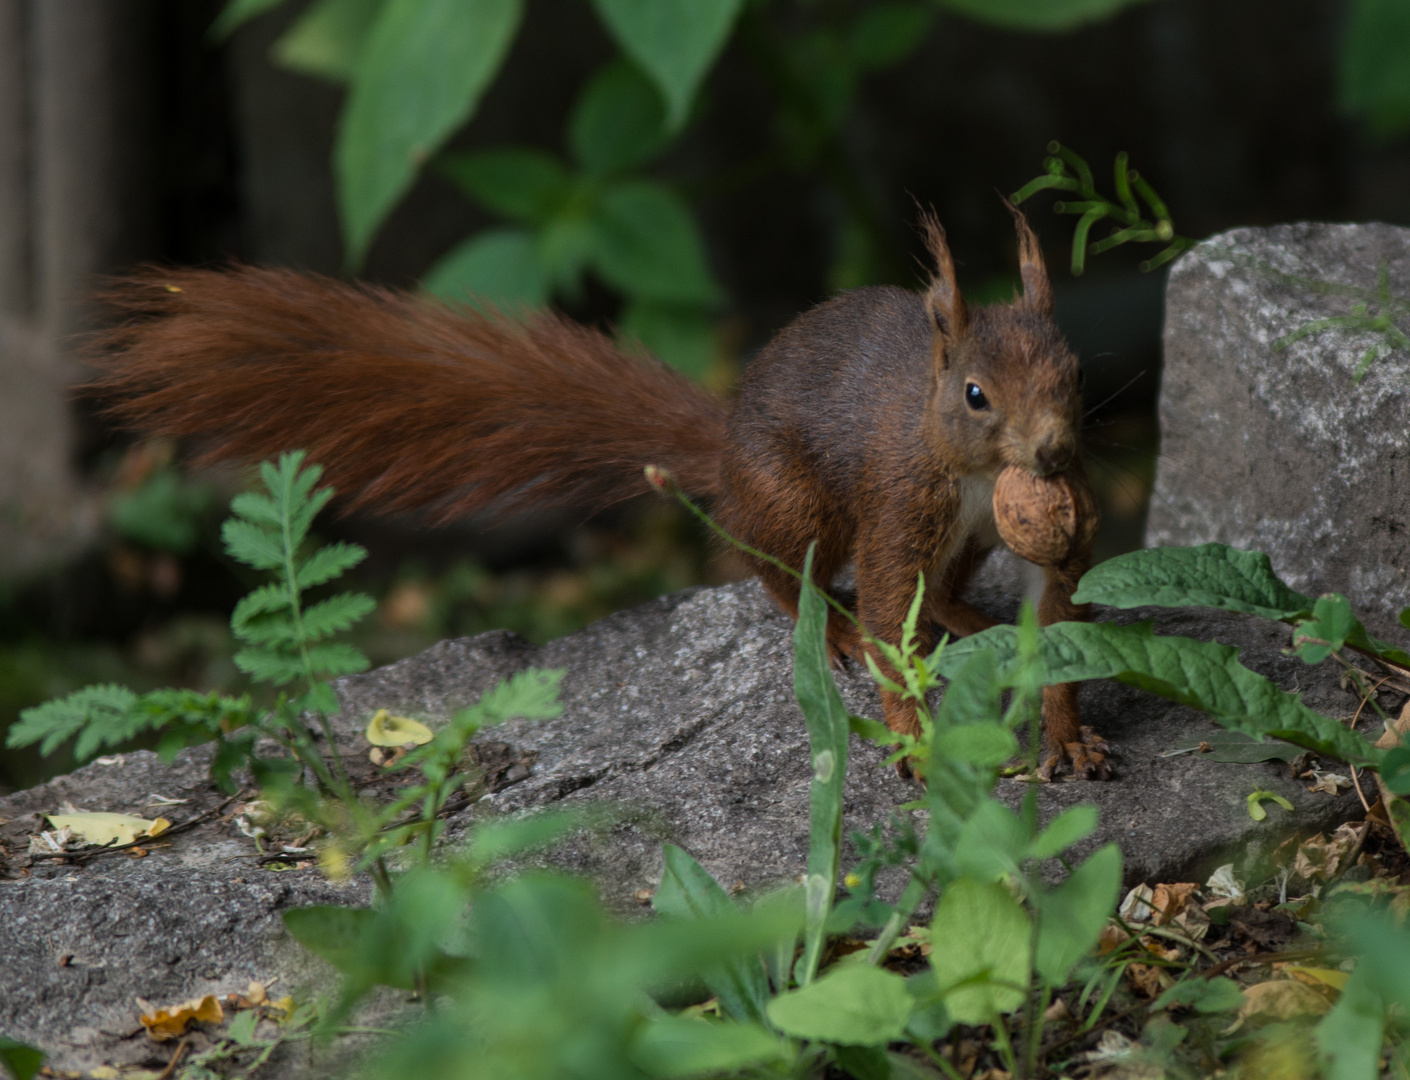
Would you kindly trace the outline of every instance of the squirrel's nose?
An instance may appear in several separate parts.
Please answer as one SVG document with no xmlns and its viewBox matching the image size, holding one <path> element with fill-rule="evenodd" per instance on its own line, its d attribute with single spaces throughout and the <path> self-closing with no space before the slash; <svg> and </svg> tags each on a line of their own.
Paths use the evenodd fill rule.
<svg viewBox="0 0 1410 1080">
<path fill-rule="evenodd" d="M 1041 476 L 1047 476 L 1060 471 L 1070 463 L 1075 453 L 1075 445 L 1067 439 L 1053 439 L 1038 447 L 1034 455 L 1037 474 Z"/>
</svg>

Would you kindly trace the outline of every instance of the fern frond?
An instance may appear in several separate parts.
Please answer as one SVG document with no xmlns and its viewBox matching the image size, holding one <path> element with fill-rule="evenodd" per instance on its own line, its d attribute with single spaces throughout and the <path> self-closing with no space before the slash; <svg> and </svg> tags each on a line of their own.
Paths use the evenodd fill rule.
<svg viewBox="0 0 1410 1080">
<path fill-rule="evenodd" d="M 233 518 L 225 521 L 222 526 L 222 535 L 227 553 L 237 560 L 256 569 L 274 571 L 284 566 L 284 548 L 278 533 L 273 533 L 247 520 Z"/>
<path fill-rule="evenodd" d="M 318 641 L 347 630 L 376 608 L 376 602 L 368 595 L 356 593 L 344 593 L 324 600 L 305 609 L 302 618 L 302 627 L 306 640 L 311 642 Z"/>
<path fill-rule="evenodd" d="M 127 717 L 137 697 L 133 691 L 115 684 L 88 686 L 66 697 L 21 711 L 18 722 L 9 729 L 6 745 L 14 749 L 40 742 L 40 753 L 47 756 L 68 738 L 79 734 L 81 743 L 74 752 L 80 759 L 91 754 L 110 734 L 116 734 L 115 742 L 127 737 Z"/>
<path fill-rule="evenodd" d="M 259 587 L 241 599 L 237 604 L 232 614 L 232 626 L 242 625 L 261 615 L 284 614 L 290 610 L 291 604 L 288 589 L 281 583 L 273 582 Z"/>
<path fill-rule="evenodd" d="M 310 646 L 307 650 L 308 661 L 313 671 L 322 677 L 333 677 L 365 671 L 370 666 L 370 662 L 362 652 L 353 646 L 343 643 L 329 643 Z"/>
<path fill-rule="evenodd" d="M 335 542 L 317 550 L 301 563 L 296 572 L 296 585 L 301 590 L 312 588 L 332 580 L 361 563 L 367 556 L 366 550 L 359 545 L 341 542 Z"/>
<path fill-rule="evenodd" d="M 472 733 L 483 727 L 498 724 L 514 718 L 549 719 L 561 715 L 562 707 L 559 697 L 559 688 L 565 673 L 564 669 L 549 669 L 527 668 L 499 682 L 482 696 L 474 705 L 459 711 L 452 717 L 451 725 L 458 730 Z"/>
<path fill-rule="evenodd" d="M 256 681 L 278 686 L 286 685 L 304 675 L 305 671 L 301 660 L 296 656 L 291 656 L 260 647 L 248 647 L 237 652 L 233 659 L 236 667 Z"/>
</svg>

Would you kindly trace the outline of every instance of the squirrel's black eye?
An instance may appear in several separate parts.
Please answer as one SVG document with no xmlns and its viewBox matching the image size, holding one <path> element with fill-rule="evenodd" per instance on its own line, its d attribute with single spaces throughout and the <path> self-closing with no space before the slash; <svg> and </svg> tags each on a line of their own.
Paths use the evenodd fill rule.
<svg viewBox="0 0 1410 1080">
<path fill-rule="evenodd" d="M 966 403 L 972 410 L 979 411 L 988 408 L 989 402 L 979 385 L 973 382 L 968 382 L 965 387 L 964 395 Z"/>
</svg>

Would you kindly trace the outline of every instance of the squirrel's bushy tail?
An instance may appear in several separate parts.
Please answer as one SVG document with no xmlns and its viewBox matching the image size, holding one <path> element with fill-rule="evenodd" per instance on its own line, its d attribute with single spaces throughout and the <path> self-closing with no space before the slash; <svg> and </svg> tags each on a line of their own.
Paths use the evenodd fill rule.
<svg viewBox="0 0 1410 1080">
<path fill-rule="evenodd" d="M 98 378 L 89 388 L 109 398 L 107 412 L 144 433 L 195 439 L 205 462 L 225 458 L 254 460 L 303 446 L 352 507 L 391 512 L 425 508 L 441 521 L 490 507 L 564 506 L 603 507 L 647 490 L 641 469 L 651 462 L 670 469 L 683 489 L 706 498 L 718 493 L 725 418 L 723 403 L 658 361 L 627 355 L 599 332 L 548 312 L 520 319 L 292 271 L 241 267 L 227 271 L 146 269 L 116 283 L 104 297 L 126 320 L 97 339 Z"/>
</svg>

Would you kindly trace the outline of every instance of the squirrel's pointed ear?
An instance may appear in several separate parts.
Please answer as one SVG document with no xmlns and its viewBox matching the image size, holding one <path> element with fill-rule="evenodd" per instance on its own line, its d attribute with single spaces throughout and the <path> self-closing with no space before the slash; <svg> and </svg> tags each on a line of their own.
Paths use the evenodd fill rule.
<svg viewBox="0 0 1410 1080">
<path fill-rule="evenodd" d="M 1005 198 L 1003 203 L 1013 216 L 1019 243 L 1020 269 L 1024 290 L 1021 304 L 1044 315 L 1051 315 L 1053 310 L 1053 296 L 1040 245 L 1023 212 Z"/>
<path fill-rule="evenodd" d="M 935 262 L 935 269 L 925 295 L 925 305 L 937 337 L 937 357 L 943 366 L 950 346 L 965 333 L 967 322 L 966 307 L 957 284 L 952 257 L 947 244 L 944 230 L 933 210 L 922 210 L 919 221 L 927 247 Z"/>
</svg>

